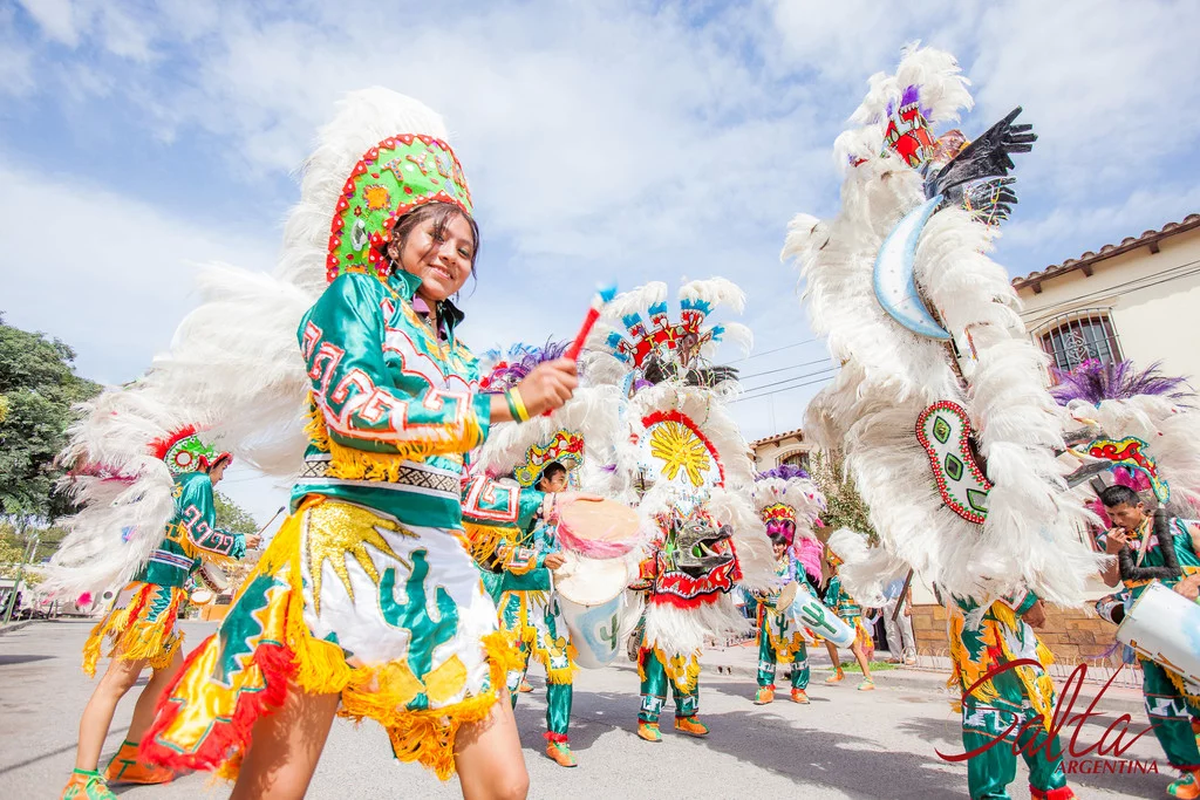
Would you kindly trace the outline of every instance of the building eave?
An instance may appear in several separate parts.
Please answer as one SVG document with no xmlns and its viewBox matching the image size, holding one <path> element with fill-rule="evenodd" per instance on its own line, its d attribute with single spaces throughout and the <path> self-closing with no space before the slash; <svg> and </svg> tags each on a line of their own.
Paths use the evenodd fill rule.
<svg viewBox="0 0 1200 800">
<path fill-rule="evenodd" d="M 1081 271 L 1086 276 L 1091 276 L 1097 263 L 1146 246 L 1152 254 L 1158 253 L 1160 249 L 1160 242 L 1165 239 L 1200 227 L 1200 213 L 1194 213 L 1187 216 L 1179 222 L 1168 223 L 1158 230 L 1149 230 L 1137 237 L 1127 237 L 1119 243 L 1105 245 L 1097 252 L 1088 251 L 1080 256 L 1012 280 L 1012 286 L 1018 291 L 1028 288 L 1035 294 L 1041 294 L 1043 282 L 1076 271 Z"/>
</svg>

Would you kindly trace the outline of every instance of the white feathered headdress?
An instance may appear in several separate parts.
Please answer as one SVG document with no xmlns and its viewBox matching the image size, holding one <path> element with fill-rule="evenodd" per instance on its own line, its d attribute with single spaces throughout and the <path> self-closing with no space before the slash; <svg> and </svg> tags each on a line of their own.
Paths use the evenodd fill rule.
<svg viewBox="0 0 1200 800">
<path fill-rule="evenodd" d="M 619 386 L 625 435 L 616 437 L 618 469 L 636 491 L 628 494 L 647 528 L 667 526 L 692 514 L 728 531 L 743 583 L 753 589 L 769 589 L 774 584 L 774 558 L 765 528 L 751 500 L 754 473 L 747 443 L 725 406 L 739 390 L 735 371 L 713 363 L 717 343 L 725 337 L 749 342 L 749 333 L 742 325 L 712 323 L 711 314 L 722 304 L 740 312 L 745 300 L 742 291 L 728 279 L 716 278 L 686 283 L 679 290 L 679 317 L 671 316 L 665 284 L 652 283 L 616 297 L 609 305 L 589 340 L 586 368 L 592 382 Z M 728 594 L 706 595 L 706 601 L 652 602 L 646 612 L 646 637 L 669 653 L 686 654 L 704 645 L 705 636 L 722 636 L 741 629 L 745 625 Z"/>
<path fill-rule="evenodd" d="M 800 214 L 791 222 L 783 255 L 800 263 L 810 319 L 816 332 L 825 336 L 841 374 L 811 402 L 806 427 L 824 448 L 842 450 L 890 562 L 878 574 L 891 575 L 908 565 L 958 596 L 983 600 L 1029 586 L 1049 601 L 1074 606 L 1084 601 L 1087 580 L 1100 565 L 1080 535 L 1090 516 L 1067 492 L 1055 454 L 1064 448 L 1062 427 L 1045 385 L 1044 355 L 1027 337 L 1007 271 L 987 257 L 993 228 L 1016 200 L 1007 177 L 1011 154 L 1030 149 L 1034 136 L 1014 121 L 1019 108 L 969 146 L 958 132 L 936 139 L 931 126 L 971 105 L 965 82 L 948 53 L 907 48 L 895 77 L 873 77 L 870 92 L 835 148 L 845 173 L 840 214 L 827 222 Z"/>
<path fill-rule="evenodd" d="M 201 407 L 215 423 L 211 433 L 237 456 L 271 476 L 292 477 L 299 471 L 308 439 L 304 431 L 310 382 L 296 339 L 300 320 L 324 290 L 329 276 L 331 225 L 349 180 L 366 153 L 386 139 L 404 133 L 444 140 L 447 132 L 441 117 L 419 101 L 381 87 L 351 92 L 340 102 L 335 118 L 320 131 L 316 149 L 304 165 L 300 200 L 290 213 L 285 226 L 283 248 L 274 272 L 267 274 L 220 265 L 205 267 L 198 278 L 204 303 L 185 318 L 177 330 L 170 351 L 155 360 L 163 384 L 178 402 Z"/>
<path fill-rule="evenodd" d="M 790 523 L 795 536 L 808 539 L 817 539 L 813 529 L 826 506 L 825 498 L 817 485 L 803 469 L 789 465 L 782 465 L 771 470 L 758 474 L 755 480 L 753 494 L 754 503 L 770 533 L 773 525 L 785 527 Z"/>
<path fill-rule="evenodd" d="M 61 484 L 80 507 L 79 512 L 58 522 L 68 533 L 53 556 L 38 591 L 46 595 L 78 599 L 127 584 L 144 565 L 164 537 L 165 527 L 174 514 L 173 472 L 206 470 L 222 457 L 195 437 L 196 423 L 204 420 L 194 410 L 167 401 L 154 374 L 126 386 L 108 389 L 92 401 L 81 405 L 83 416 L 68 429 L 68 443 L 58 460 L 69 470 Z"/>
</svg>

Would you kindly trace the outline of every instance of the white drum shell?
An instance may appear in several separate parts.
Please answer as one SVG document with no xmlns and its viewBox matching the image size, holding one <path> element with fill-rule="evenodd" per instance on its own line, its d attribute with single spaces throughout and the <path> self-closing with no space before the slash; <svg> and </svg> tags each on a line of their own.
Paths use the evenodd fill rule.
<svg viewBox="0 0 1200 800">
<path fill-rule="evenodd" d="M 599 560 L 579 557 L 569 559 L 567 564 L 555 573 L 555 589 L 561 616 L 569 631 L 571 642 L 576 651 L 576 663 L 582 668 L 597 669 L 611 664 L 623 648 L 622 623 L 624 615 L 624 589 L 628 582 L 628 567 L 620 558 Z"/>
<path fill-rule="evenodd" d="M 1200 688 L 1200 606 L 1156 581 L 1147 586 L 1117 629 L 1116 638 L 1136 651 L 1139 655 L 1182 675 L 1187 682 Z"/>
<path fill-rule="evenodd" d="M 790 608 L 793 619 L 816 634 L 840 648 L 849 648 L 856 638 L 856 631 L 849 626 L 805 587 L 800 587 Z"/>
</svg>

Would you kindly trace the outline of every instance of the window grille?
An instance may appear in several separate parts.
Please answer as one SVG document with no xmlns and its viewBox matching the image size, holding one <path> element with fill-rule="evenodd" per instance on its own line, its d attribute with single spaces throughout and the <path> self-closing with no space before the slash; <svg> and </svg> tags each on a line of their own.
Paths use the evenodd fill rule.
<svg viewBox="0 0 1200 800">
<path fill-rule="evenodd" d="M 1085 361 L 1097 360 L 1105 364 L 1122 360 L 1120 341 L 1107 309 L 1086 309 L 1057 317 L 1041 327 L 1035 339 L 1050 356 L 1054 367 L 1061 371 L 1070 371 Z"/>
<path fill-rule="evenodd" d="M 796 451 L 785 456 L 779 461 L 779 465 L 792 465 L 810 472 L 809 452 L 801 451 Z"/>
</svg>

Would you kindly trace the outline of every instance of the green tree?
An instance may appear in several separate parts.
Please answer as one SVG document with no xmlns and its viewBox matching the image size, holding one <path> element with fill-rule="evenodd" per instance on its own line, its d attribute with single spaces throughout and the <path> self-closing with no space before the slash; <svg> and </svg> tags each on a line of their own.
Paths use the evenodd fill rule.
<svg viewBox="0 0 1200 800">
<path fill-rule="evenodd" d="M 220 492 L 214 492 L 214 503 L 216 511 L 216 522 L 218 527 L 231 532 L 251 535 L 257 532 L 258 526 L 252 515 L 232 500 Z"/>
<path fill-rule="evenodd" d="M 825 496 L 828 509 L 821 517 L 828 529 L 833 530 L 844 527 L 867 535 L 871 545 L 878 544 L 878 537 L 869 519 L 869 509 L 858 492 L 852 477 L 844 471 L 844 457 L 838 452 L 821 451 L 813 453 L 811 474 Z"/>
<path fill-rule="evenodd" d="M 100 385 L 75 375 L 73 367 L 75 352 L 63 342 L 7 325 L 0 314 L 0 425 L 0 512 L 11 517 L 22 517 L 27 524 L 35 518 L 51 520 L 68 510 L 66 499 L 53 488 L 61 473 L 55 466 L 54 459 L 66 442 L 65 430 L 73 418 L 71 405 L 97 395 Z"/>
</svg>

